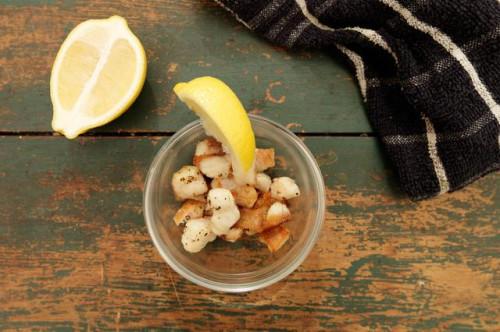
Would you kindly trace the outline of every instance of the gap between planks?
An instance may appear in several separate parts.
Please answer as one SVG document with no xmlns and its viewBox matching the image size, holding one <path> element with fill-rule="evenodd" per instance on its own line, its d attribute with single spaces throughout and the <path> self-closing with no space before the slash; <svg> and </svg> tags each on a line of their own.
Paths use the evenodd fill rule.
<svg viewBox="0 0 500 332">
<path fill-rule="evenodd" d="M 127 137 L 169 137 L 175 134 L 175 132 L 128 132 L 122 131 L 124 132 L 111 132 L 85 133 L 80 135 L 79 137 Z M 334 133 L 322 132 L 306 133 L 298 132 L 294 134 L 300 137 L 376 137 L 375 133 L 357 132 L 350 132 Z M 50 131 L 0 131 L 0 137 L 11 137 L 15 136 L 28 137 L 58 137 L 63 138 L 62 134 Z"/>
</svg>

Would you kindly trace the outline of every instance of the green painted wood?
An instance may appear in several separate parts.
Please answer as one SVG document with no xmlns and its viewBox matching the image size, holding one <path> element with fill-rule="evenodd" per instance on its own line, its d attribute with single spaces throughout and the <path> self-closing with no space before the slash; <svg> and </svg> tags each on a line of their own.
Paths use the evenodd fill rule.
<svg viewBox="0 0 500 332">
<path fill-rule="evenodd" d="M 394 177 L 374 138 L 306 138 L 305 142 L 317 156 L 327 183 L 328 214 L 319 242 L 303 265 L 288 278 L 269 288 L 247 294 L 231 295 L 217 293 L 195 286 L 175 273 L 161 260 L 149 238 L 143 220 L 141 202 L 144 176 L 152 158 L 166 138 L 86 138 L 70 141 L 57 137 L 2 137 L 0 141 L 0 310 L 0 329 L 34 328 L 39 329 L 109 330 L 169 327 L 173 330 L 246 330 L 257 329 L 304 330 L 498 330 L 499 195 L 500 175 L 492 174 L 456 193 L 417 203 L 408 201 L 396 189 Z"/>
<path fill-rule="evenodd" d="M 96 330 L 153 328 L 223 330 L 279 329 L 284 330 L 430 330 L 498 330 L 499 195 L 500 176 L 494 173 L 456 193 L 417 203 L 408 201 L 397 189 L 396 180 L 375 139 L 321 137 L 304 139 L 319 160 L 327 185 L 328 215 L 320 241 L 304 264 L 287 279 L 266 289 L 247 294 L 233 295 L 215 293 L 189 283 L 170 269 L 156 253 L 144 226 L 141 203 L 144 177 L 150 161 L 166 138 L 85 138 L 71 142 L 58 137 L 0 137 L 0 329 Z M 95 133 L 134 132 L 173 132 L 195 118 L 170 93 L 174 83 L 203 75 L 218 75 L 235 89 L 250 112 L 261 114 L 286 125 L 298 132 L 323 133 L 371 132 L 355 82 L 344 64 L 325 54 L 303 52 L 290 53 L 272 46 L 247 31 L 211 1 L 200 1 L 52 0 L 0 1 L 0 132 L 27 132 L 50 131 L 51 110 L 48 83 L 52 61 L 66 34 L 78 23 L 89 18 L 102 18 L 115 14 L 125 16 L 147 50 L 149 66 L 146 88 L 130 111 L 110 125 L 97 129 Z"/>
<path fill-rule="evenodd" d="M 250 112 L 258 113 L 284 124 L 298 132 L 371 132 L 357 86 L 345 64 L 326 54 L 303 52 L 290 53 L 274 47 L 248 31 L 212 1 L 185 0 L 181 1 L 156 0 L 152 1 L 98 0 L 48 1 L 16 1 L 0 0 L 0 131 L 50 131 L 52 109 L 49 94 L 50 69 L 58 49 L 68 32 L 79 23 L 89 18 L 104 18 L 116 14 L 125 17 L 146 48 L 149 65 L 146 85 L 139 99 L 126 114 L 109 125 L 98 129 L 99 132 L 134 131 L 175 131 L 195 117 L 180 103 L 176 101 L 172 88 L 176 82 L 189 80 L 202 75 L 218 76 L 232 86 Z"/>
</svg>

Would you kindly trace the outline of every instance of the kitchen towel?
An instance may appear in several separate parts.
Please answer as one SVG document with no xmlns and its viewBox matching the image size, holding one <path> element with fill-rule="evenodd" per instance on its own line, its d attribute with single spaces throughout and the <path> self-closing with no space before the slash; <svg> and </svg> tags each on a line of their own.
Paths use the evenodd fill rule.
<svg viewBox="0 0 500 332">
<path fill-rule="evenodd" d="M 366 104 L 370 121 L 382 142 L 397 171 L 402 189 L 414 200 L 423 199 L 461 188 L 487 173 L 500 169 L 500 0 L 253 0 L 215 0 L 243 24 L 276 44 L 289 48 L 315 49 L 342 54 L 353 67 L 363 97 Z"/>
</svg>

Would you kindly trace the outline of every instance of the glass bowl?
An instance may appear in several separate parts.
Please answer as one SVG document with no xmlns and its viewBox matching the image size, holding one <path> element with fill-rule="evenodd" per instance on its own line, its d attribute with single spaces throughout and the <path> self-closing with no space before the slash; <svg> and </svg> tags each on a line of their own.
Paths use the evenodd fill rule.
<svg viewBox="0 0 500 332">
<path fill-rule="evenodd" d="M 200 121 L 192 122 L 180 130 L 164 144 L 154 159 L 146 179 L 143 204 L 146 224 L 151 237 L 160 254 L 173 269 L 187 279 L 197 284 L 214 290 L 226 292 L 246 292 L 266 287 L 288 276 L 302 263 L 313 247 L 318 238 L 325 214 L 325 188 L 320 170 L 312 154 L 301 140 L 286 128 L 263 117 L 250 116 L 258 147 L 263 148 L 273 147 L 276 152 L 276 167 L 268 173 L 271 177 L 280 176 L 288 176 L 295 179 L 301 190 L 301 196 L 290 200 L 290 210 L 293 218 L 285 224 L 291 233 L 290 239 L 281 249 L 274 253 L 270 253 L 265 245 L 261 244 L 256 237 L 247 237 L 235 243 L 229 243 L 219 239 L 211 243 L 200 253 L 190 254 L 183 249 L 181 241 L 182 227 L 176 226 L 172 219 L 180 204 L 174 197 L 171 182 L 172 174 L 184 165 L 191 164 L 196 144 L 206 136 Z"/>
</svg>

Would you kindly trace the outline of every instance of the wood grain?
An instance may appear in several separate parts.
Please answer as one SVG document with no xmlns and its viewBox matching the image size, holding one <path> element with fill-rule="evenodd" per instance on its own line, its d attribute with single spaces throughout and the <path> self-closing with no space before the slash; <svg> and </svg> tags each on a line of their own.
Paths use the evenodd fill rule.
<svg viewBox="0 0 500 332">
<path fill-rule="evenodd" d="M 396 180 L 375 138 L 329 137 L 328 134 L 371 133 L 356 85 L 349 70 L 330 55 L 301 51 L 292 53 L 274 47 L 253 35 L 210 0 L 148 1 L 107 0 L 32 0 L 18 1 L 0 0 L 0 215 L 0 330 L 113 330 L 163 328 L 174 331 L 197 330 L 351 331 L 362 330 L 420 330 L 489 331 L 500 330 L 499 270 L 500 260 L 500 174 L 491 174 L 458 192 L 418 203 L 408 201 L 397 189 Z M 328 213 L 320 240 L 304 264 L 286 279 L 270 287 L 247 294 L 221 294 L 198 287 L 176 274 L 159 256 L 148 235 L 142 216 L 143 181 L 151 160 L 169 134 L 195 118 L 171 93 L 174 83 L 203 75 L 217 75 L 233 87 L 250 112 L 264 115 L 300 133 L 327 134 L 322 137 L 303 137 L 320 164 L 327 186 Z M 126 114 L 108 126 L 96 129 L 93 136 L 71 141 L 50 134 L 51 108 L 48 83 L 55 54 L 68 32 L 81 21 L 91 18 L 104 18 L 115 14 L 124 16 L 147 50 L 149 66 L 147 83 L 139 99 Z M 159 133 L 161 137 L 132 137 L 133 133 Z M 104 137 L 121 133 L 127 137 Z"/>
<path fill-rule="evenodd" d="M 2 137 L 0 141 L 0 258 L 0 330 L 37 329 L 111 330 L 167 327 L 172 330 L 346 330 L 498 330 L 499 294 L 499 200 L 500 175 L 492 174 L 461 191 L 418 203 L 407 201 L 396 189 L 393 177 L 374 138 L 306 138 L 305 142 L 317 156 L 327 183 L 328 214 L 319 242 L 303 265 L 285 280 L 265 289 L 246 294 L 232 295 L 213 292 L 194 285 L 173 272 L 161 259 L 149 238 L 143 221 L 141 201 L 144 177 L 152 157 L 167 138 L 84 138 L 71 142 L 58 137 Z"/>
<path fill-rule="evenodd" d="M 164 0 L 134 1 L 119 0 L 27 1 L 0 0 L 0 131 L 50 131 L 52 109 L 49 94 L 50 71 L 56 54 L 67 33 L 79 23 L 89 18 L 104 18 L 114 15 L 121 15 L 127 19 L 132 29 L 142 41 L 146 50 L 149 64 L 146 84 L 140 97 L 128 112 L 110 125 L 97 129 L 96 132 L 134 131 L 139 132 L 175 131 L 195 118 L 176 98 L 172 90 L 174 83 L 205 75 L 218 76 L 234 88 L 248 110 L 281 122 L 297 132 L 371 132 L 356 84 L 350 71 L 341 63 L 328 54 L 316 54 L 304 51 L 291 53 L 272 46 L 248 31 L 211 0 L 168 1 Z"/>
</svg>

